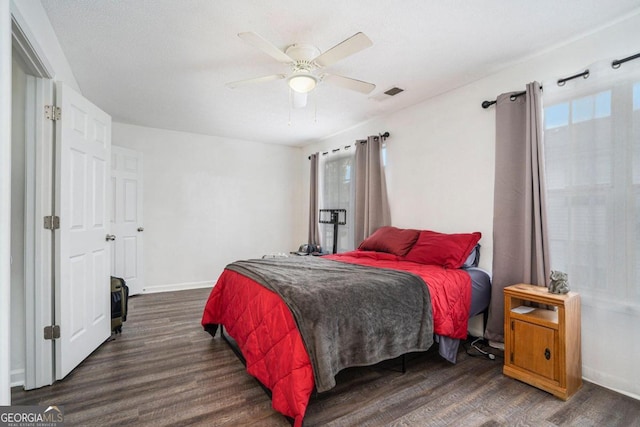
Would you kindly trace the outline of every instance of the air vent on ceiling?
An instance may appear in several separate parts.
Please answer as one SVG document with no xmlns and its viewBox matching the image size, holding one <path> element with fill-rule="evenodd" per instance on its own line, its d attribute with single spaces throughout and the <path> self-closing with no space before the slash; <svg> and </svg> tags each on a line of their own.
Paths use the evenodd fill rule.
<svg viewBox="0 0 640 427">
<path fill-rule="evenodd" d="M 405 90 L 398 87 L 392 87 L 392 88 L 384 92 L 384 94 L 391 96 L 394 96 L 404 91 Z"/>
<path fill-rule="evenodd" d="M 393 86 L 385 91 L 380 93 L 370 98 L 379 101 L 383 101 L 387 100 L 396 95 L 404 91 L 405 90 L 396 86 Z"/>
</svg>

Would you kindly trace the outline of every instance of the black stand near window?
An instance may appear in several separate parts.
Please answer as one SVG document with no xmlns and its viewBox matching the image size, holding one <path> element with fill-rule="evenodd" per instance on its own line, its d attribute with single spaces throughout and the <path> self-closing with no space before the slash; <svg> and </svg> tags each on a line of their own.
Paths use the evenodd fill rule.
<svg viewBox="0 0 640 427">
<path fill-rule="evenodd" d="M 346 209 L 319 209 L 319 223 L 324 224 L 334 224 L 333 235 L 333 249 L 332 253 L 335 254 L 337 253 L 338 238 L 338 225 L 346 225 Z"/>
</svg>

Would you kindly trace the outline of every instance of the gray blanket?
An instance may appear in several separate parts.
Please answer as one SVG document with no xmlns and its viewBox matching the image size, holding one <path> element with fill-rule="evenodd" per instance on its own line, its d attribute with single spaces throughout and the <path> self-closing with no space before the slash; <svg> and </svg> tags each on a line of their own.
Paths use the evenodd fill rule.
<svg viewBox="0 0 640 427">
<path fill-rule="evenodd" d="M 428 288 L 420 277 L 407 272 L 349 264 L 310 256 L 239 261 L 225 267 L 251 279 L 280 295 L 292 312 L 312 363 L 316 387 L 319 393 L 335 387 L 335 375 L 344 368 L 355 366 L 366 366 L 410 352 L 427 350 L 433 344 L 433 325 L 430 296 Z"/>
</svg>

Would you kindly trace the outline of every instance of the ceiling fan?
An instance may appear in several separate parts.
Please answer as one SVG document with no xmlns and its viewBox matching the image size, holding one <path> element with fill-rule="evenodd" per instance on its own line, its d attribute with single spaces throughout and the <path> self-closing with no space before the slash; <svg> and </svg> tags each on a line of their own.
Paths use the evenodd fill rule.
<svg viewBox="0 0 640 427">
<path fill-rule="evenodd" d="M 315 89 L 318 83 L 324 82 L 366 94 L 370 93 L 375 88 L 374 84 L 343 76 L 319 72 L 323 68 L 333 64 L 368 47 L 373 46 L 371 41 L 364 33 L 359 32 L 326 51 L 322 53 L 316 46 L 305 44 L 292 44 L 284 52 L 259 35 L 253 32 L 245 32 L 237 34 L 241 39 L 266 53 L 278 61 L 286 64 L 291 68 L 288 74 L 281 73 L 227 83 L 226 86 L 233 89 L 250 84 L 267 82 L 282 79 L 286 79 L 294 97 L 294 106 L 299 107 L 306 105 L 306 97 L 308 93 Z"/>
</svg>

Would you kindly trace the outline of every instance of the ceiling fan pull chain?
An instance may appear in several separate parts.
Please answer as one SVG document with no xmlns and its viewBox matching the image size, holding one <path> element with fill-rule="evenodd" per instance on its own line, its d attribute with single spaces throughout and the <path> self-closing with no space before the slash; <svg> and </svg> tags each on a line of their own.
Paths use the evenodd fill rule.
<svg viewBox="0 0 640 427">
<path fill-rule="evenodd" d="M 316 93 L 314 93 L 312 94 L 314 106 L 314 123 L 317 123 L 317 97 Z"/>
<path fill-rule="evenodd" d="M 288 113 L 288 125 L 290 128 L 291 124 L 291 113 L 293 101 L 293 97 L 292 90 L 293 89 L 289 88 L 289 94 Z"/>
</svg>

